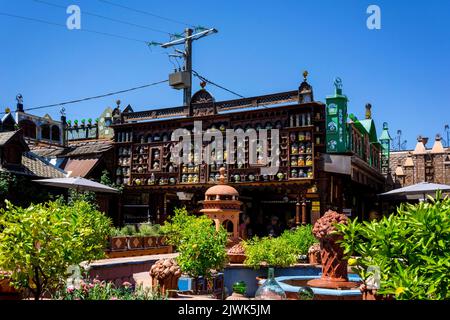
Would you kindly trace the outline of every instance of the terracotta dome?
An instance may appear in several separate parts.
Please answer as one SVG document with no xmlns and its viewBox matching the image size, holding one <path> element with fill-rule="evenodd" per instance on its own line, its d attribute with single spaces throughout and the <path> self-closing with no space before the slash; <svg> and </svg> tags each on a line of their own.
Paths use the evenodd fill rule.
<svg viewBox="0 0 450 320">
<path fill-rule="evenodd" d="M 239 194 L 236 189 L 228 185 L 216 185 L 214 186 L 209 188 L 205 193 L 206 196 L 216 195 L 235 196 L 239 196 Z"/>
<path fill-rule="evenodd" d="M 219 171 L 220 173 L 219 184 L 209 188 L 205 193 L 205 196 L 231 196 L 238 197 L 239 195 L 238 191 L 236 189 L 231 186 L 225 184 L 225 168 L 221 167 Z"/>
</svg>

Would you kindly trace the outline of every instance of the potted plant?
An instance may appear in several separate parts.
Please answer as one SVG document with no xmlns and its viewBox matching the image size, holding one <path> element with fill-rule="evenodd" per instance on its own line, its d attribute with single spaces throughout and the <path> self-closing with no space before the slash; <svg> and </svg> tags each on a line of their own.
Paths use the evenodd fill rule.
<svg viewBox="0 0 450 320">
<path fill-rule="evenodd" d="M 92 124 L 92 118 L 88 118 L 87 122 L 88 120 L 88 126 L 90 127 Z"/>
<path fill-rule="evenodd" d="M 111 251 L 123 251 L 127 250 L 128 245 L 127 244 L 127 235 L 122 232 L 122 229 L 117 228 L 113 228 L 111 229 L 110 240 L 110 247 Z"/>
<path fill-rule="evenodd" d="M 233 263 L 240 264 L 244 262 L 246 258 L 245 251 L 245 249 L 242 242 L 241 242 L 232 246 L 227 252 L 228 259 L 230 263 Z"/>
<path fill-rule="evenodd" d="M 74 126 L 75 128 L 78 127 L 78 120 L 74 120 Z"/>
<path fill-rule="evenodd" d="M 157 228 L 156 228 L 149 223 L 144 223 L 139 226 L 139 232 L 143 239 L 143 247 L 145 248 L 149 248 L 156 247 L 158 244 L 158 234 Z"/>
<path fill-rule="evenodd" d="M 190 284 L 186 289 L 192 291 L 196 294 L 216 293 L 223 289 L 223 273 L 217 272 L 222 269 L 226 261 L 226 246 L 227 234 L 225 229 L 221 228 L 217 231 L 211 224 L 211 220 L 205 216 L 196 217 L 188 214 L 185 208 L 175 210 L 175 216 L 169 219 L 162 228 L 163 234 L 167 236 L 167 243 L 176 246 L 179 253 L 179 255 L 176 259 L 184 275 L 182 281 Z"/>
<path fill-rule="evenodd" d="M 363 280 L 362 290 L 364 298 L 368 300 L 381 299 L 396 299 L 400 300 L 423 299 L 437 300 L 450 298 L 450 280 L 448 276 L 450 251 L 450 198 L 443 199 L 439 192 L 435 200 L 430 197 L 428 202 L 423 202 L 416 204 L 403 204 L 397 209 L 397 213 L 384 217 L 380 220 L 360 223 L 356 219 L 345 226 L 338 226 L 339 232 L 344 236 L 341 244 L 347 257 L 357 254 L 358 258 L 350 258 L 348 262 L 353 269 Z"/>
<path fill-rule="evenodd" d="M 72 126 L 72 122 L 73 121 L 69 120 L 66 122 L 68 127 L 70 128 Z"/>
<path fill-rule="evenodd" d="M 81 127 L 84 127 L 85 125 L 86 120 L 84 119 L 82 119 L 81 122 Z"/>
</svg>

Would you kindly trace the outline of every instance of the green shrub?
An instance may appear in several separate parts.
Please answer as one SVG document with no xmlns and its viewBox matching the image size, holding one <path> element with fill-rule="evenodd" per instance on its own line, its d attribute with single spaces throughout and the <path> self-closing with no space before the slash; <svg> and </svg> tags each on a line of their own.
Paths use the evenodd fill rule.
<svg viewBox="0 0 450 320">
<path fill-rule="evenodd" d="M 17 207 L 8 202 L 6 209 L 0 209 L 0 269 L 11 272 L 10 278 L 12 285 L 17 288 L 25 288 L 30 290 L 37 300 L 46 292 L 51 292 L 61 286 L 65 280 L 69 266 L 78 265 L 83 261 L 87 262 L 104 257 L 104 251 L 111 226 L 111 220 L 86 202 L 77 201 L 69 206 L 60 201 L 55 201 L 43 204 L 33 205 L 27 208 Z"/>
<path fill-rule="evenodd" d="M 225 248 L 227 239 L 227 231 L 222 227 L 217 231 L 208 217 L 204 216 L 196 217 L 188 214 L 187 209 L 184 208 L 175 210 L 175 215 L 160 228 L 167 237 L 167 243 L 177 246 L 179 254 L 177 261 L 182 271 L 193 277 L 203 276 L 209 277 L 213 269 L 218 270 L 222 269 L 225 263 L 227 257 Z"/>
<path fill-rule="evenodd" d="M 439 192 L 434 200 L 430 197 L 430 203 L 423 202 L 415 205 L 403 204 L 397 209 L 397 214 L 393 214 L 378 221 L 360 223 L 355 220 L 347 225 L 338 225 L 339 230 L 343 235 L 343 240 L 341 244 L 347 256 L 354 255 L 361 256 L 356 261 L 355 271 L 366 281 L 372 275 L 366 271 L 369 266 L 379 267 L 381 274 L 381 280 L 379 294 L 390 295 L 395 295 L 396 299 L 450 299 L 450 280 L 449 276 L 450 264 L 450 198 L 441 199 Z"/>
<path fill-rule="evenodd" d="M 284 232 L 280 237 L 274 238 L 258 238 L 256 237 L 243 243 L 244 244 L 246 259 L 243 263 L 258 269 L 261 265 L 267 265 L 277 267 L 287 267 L 297 262 L 299 255 L 306 255 L 310 246 L 318 241 L 312 236 L 312 228 L 311 224 L 306 226 L 301 226 L 292 231 L 290 230 Z"/>
<path fill-rule="evenodd" d="M 289 230 L 284 232 L 281 237 L 286 239 L 290 248 L 298 255 L 307 255 L 309 249 L 313 244 L 319 242 L 312 233 L 312 225 L 304 225 L 306 226 L 301 226 L 294 230 L 293 231 Z"/>
<path fill-rule="evenodd" d="M 297 262 L 298 256 L 292 245 L 286 237 L 270 238 L 267 237 L 261 238 L 256 237 L 243 243 L 244 244 L 246 259 L 243 263 L 256 269 L 263 265 L 267 265 L 275 267 L 287 267 Z"/>
<path fill-rule="evenodd" d="M 159 224 L 155 224 L 153 225 L 149 223 L 144 223 L 139 225 L 139 235 L 144 236 L 160 236 L 161 233 Z"/>
</svg>

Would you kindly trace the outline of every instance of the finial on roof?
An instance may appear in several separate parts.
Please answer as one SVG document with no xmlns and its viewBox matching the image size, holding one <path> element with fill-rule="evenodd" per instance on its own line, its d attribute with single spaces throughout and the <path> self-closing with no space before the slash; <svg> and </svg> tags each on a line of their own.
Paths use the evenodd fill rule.
<svg viewBox="0 0 450 320">
<path fill-rule="evenodd" d="M 226 169 L 223 167 L 222 166 L 219 170 L 220 177 L 219 178 L 219 184 L 225 184 L 225 173 Z"/>
<path fill-rule="evenodd" d="M 200 82 L 200 85 L 203 90 L 205 88 L 207 83 L 204 81 Z"/>
<path fill-rule="evenodd" d="M 17 108 L 16 111 L 20 112 L 24 112 L 23 105 L 23 98 L 22 94 L 19 93 L 16 97 L 17 104 Z"/>
<path fill-rule="evenodd" d="M 307 70 L 306 69 L 303 73 L 304 81 L 307 82 L 307 78 L 309 74 Z"/>
<path fill-rule="evenodd" d="M 7 114 L 11 112 L 11 109 L 8 107 L 5 108 L 5 113 Z"/>
<path fill-rule="evenodd" d="M 372 114 L 371 111 L 372 105 L 369 103 L 367 103 L 365 107 L 366 111 L 365 112 L 365 117 L 366 119 L 370 119 L 372 118 Z"/>
</svg>

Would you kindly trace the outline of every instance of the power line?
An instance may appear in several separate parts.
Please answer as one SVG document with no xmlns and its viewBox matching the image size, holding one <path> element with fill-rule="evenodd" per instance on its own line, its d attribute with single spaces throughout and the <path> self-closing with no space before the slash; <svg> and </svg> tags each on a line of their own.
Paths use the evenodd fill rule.
<svg viewBox="0 0 450 320">
<path fill-rule="evenodd" d="M 77 29 L 77 31 L 87 32 L 90 33 L 102 35 L 112 37 L 118 38 L 123 40 L 127 40 L 137 42 L 144 43 L 148 45 L 150 43 L 147 41 L 143 40 L 129 37 L 115 34 L 109 33 L 93 30 L 83 28 L 81 29 Z M 0 12 L 0 15 L 6 16 L 19 19 L 31 21 L 40 23 L 50 25 L 61 27 L 67 29 L 66 25 L 48 21 L 40 19 L 29 17 L 12 14 L 3 12 Z"/>
<path fill-rule="evenodd" d="M 243 98 L 245 97 L 233 91 L 215 83 L 198 74 L 196 71 L 192 70 L 193 75 L 200 79 L 201 80 L 217 87 L 241 98 Z"/>
<path fill-rule="evenodd" d="M 108 93 L 100 95 L 79 99 L 62 102 L 48 105 L 46 105 L 35 107 L 24 109 L 24 111 L 28 111 L 35 110 L 60 106 L 77 103 L 106 97 L 119 94 L 137 90 L 157 85 L 163 83 L 170 81 L 168 80 L 163 80 L 161 81 L 155 82 L 148 84 L 140 86 L 122 90 Z M 5 112 L 1 113 L 5 115 Z"/>
<path fill-rule="evenodd" d="M 141 25 L 122 20 L 104 16 L 99 14 L 88 12 L 84 10 L 83 9 L 82 14 L 99 18 L 106 20 L 112 21 L 118 23 L 127 25 L 140 28 L 149 30 L 151 31 L 160 33 L 165 34 L 171 36 L 175 36 L 172 33 L 162 30 L 151 27 Z M 35 2 L 59 8 L 66 9 L 66 7 L 61 5 L 56 4 L 45 1 L 39 0 L 34 0 Z"/>
<path fill-rule="evenodd" d="M 179 24 L 186 26 L 193 27 L 193 26 L 185 22 L 165 17 L 156 14 L 141 10 L 132 8 L 130 7 L 115 3 L 110 1 L 104 0 L 97 0 L 99 1 L 109 5 L 121 8 L 126 10 L 135 12 L 147 15 L 158 18 L 162 20 L 163 20 Z"/>
</svg>

